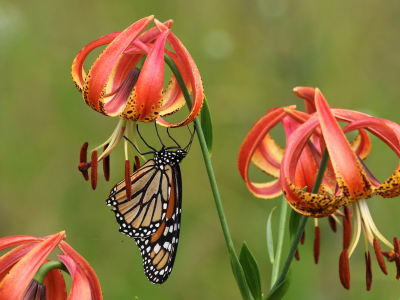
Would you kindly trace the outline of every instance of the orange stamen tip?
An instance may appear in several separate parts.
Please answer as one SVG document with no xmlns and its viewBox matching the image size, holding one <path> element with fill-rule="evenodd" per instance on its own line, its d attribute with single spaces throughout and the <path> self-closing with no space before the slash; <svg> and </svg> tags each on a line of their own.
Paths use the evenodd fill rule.
<svg viewBox="0 0 400 300">
<path fill-rule="evenodd" d="M 348 290 L 350 289 L 350 272 L 349 265 L 348 250 L 346 247 L 342 252 L 340 256 L 339 263 L 339 274 L 340 280 L 344 288 Z"/>
<path fill-rule="evenodd" d="M 372 283 L 372 275 L 371 260 L 371 256 L 369 251 L 368 250 L 365 254 L 366 272 L 366 285 L 367 291 L 370 291 Z"/>
<path fill-rule="evenodd" d="M 131 181 L 130 172 L 130 161 L 128 160 L 126 160 L 125 165 L 125 182 L 126 192 L 127 200 L 130 201 L 131 201 L 132 193 Z"/>
<path fill-rule="evenodd" d="M 332 230 L 332 231 L 336 233 L 337 229 L 337 225 L 335 220 L 332 216 L 328 216 L 328 218 L 329 224 Z"/>
<path fill-rule="evenodd" d="M 320 246 L 321 232 L 319 226 L 316 226 L 315 229 L 314 250 L 314 258 L 315 264 L 318 264 L 320 252 Z"/>
<path fill-rule="evenodd" d="M 78 169 L 82 174 L 85 180 L 88 181 L 89 179 L 88 171 L 87 171 L 91 166 L 91 162 L 82 162 L 78 165 Z"/>
<path fill-rule="evenodd" d="M 133 167 L 133 171 L 136 172 L 140 167 L 140 161 L 138 156 L 135 156 L 135 162 Z"/>
<path fill-rule="evenodd" d="M 377 260 L 379 265 L 381 269 L 384 274 L 388 275 L 388 274 L 385 263 L 382 253 L 377 237 L 375 237 L 373 241 L 373 244 Z"/>
<path fill-rule="evenodd" d="M 87 156 L 88 142 L 86 142 L 82 145 L 80 153 L 80 163 L 85 162 L 87 162 Z"/>
<path fill-rule="evenodd" d="M 300 244 L 303 245 L 305 241 L 305 230 L 304 230 L 300 240 Z"/>
<path fill-rule="evenodd" d="M 103 170 L 106 182 L 107 181 L 109 181 L 110 175 L 110 157 L 108 154 L 103 160 Z M 109 145 L 108 143 L 107 145 L 105 145 L 103 149 L 103 153 L 105 152 Z"/>
<path fill-rule="evenodd" d="M 296 260 L 299 261 L 300 259 L 299 253 L 298 249 L 296 249 L 295 256 Z"/>
<path fill-rule="evenodd" d="M 351 213 L 350 209 L 346 206 L 345 207 L 345 217 L 343 217 L 343 249 L 348 249 L 350 245 L 351 241 L 352 233 L 351 214 Z"/>
<path fill-rule="evenodd" d="M 91 162 L 91 181 L 92 189 L 95 190 L 97 185 L 97 170 L 98 166 L 97 157 L 97 151 L 93 151 L 91 157 L 92 161 Z"/>
<path fill-rule="evenodd" d="M 396 261 L 397 274 L 396 279 L 399 280 L 400 278 L 400 243 L 399 241 L 395 236 L 393 240 L 394 246 L 394 251 L 397 257 L 396 256 L 395 263 Z"/>
</svg>

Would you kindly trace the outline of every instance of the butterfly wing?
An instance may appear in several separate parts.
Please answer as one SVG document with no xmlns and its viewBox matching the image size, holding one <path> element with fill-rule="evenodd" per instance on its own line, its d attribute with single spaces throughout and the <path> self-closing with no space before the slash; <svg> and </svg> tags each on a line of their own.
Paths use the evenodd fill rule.
<svg viewBox="0 0 400 300">
<path fill-rule="evenodd" d="M 180 169 L 178 164 L 173 167 L 169 166 L 165 169 L 171 169 L 171 190 L 166 217 L 163 221 L 158 229 L 152 236 L 145 238 L 134 238 L 141 252 L 145 273 L 150 282 L 157 284 L 161 284 L 167 280 L 172 270 L 176 255 L 178 244 L 180 229 L 182 198 L 182 185 Z"/>
<path fill-rule="evenodd" d="M 161 169 L 156 166 L 153 160 L 149 160 L 145 165 L 131 175 L 132 189 L 132 196 L 129 202 L 126 193 L 126 184 L 124 179 L 111 190 L 109 197 L 106 201 L 107 206 L 113 206 L 113 210 L 117 221 L 120 225 L 119 231 L 131 237 L 139 237 L 143 238 L 148 237 L 154 234 L 163 222 L 165 218 L 167 211 L 169 195 L 171 191 L 172 168 Z"/>
</svg>

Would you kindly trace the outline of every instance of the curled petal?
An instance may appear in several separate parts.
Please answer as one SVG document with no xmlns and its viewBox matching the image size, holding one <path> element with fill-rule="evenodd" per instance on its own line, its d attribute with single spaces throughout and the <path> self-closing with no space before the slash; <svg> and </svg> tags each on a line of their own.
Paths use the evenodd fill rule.
<svg viewBox="0 0 400 300">
<path fill-rule="evenodd" d="M 94 300 L 102 300 L 103 298 L 99 281 L 94 271 L 86 260 L 78 253 L 68 244 L 63 240 L 59 245 L 60 250 L 65 254 L 72 258 L 76 264 L 85 274 L 89 282 L 91 288 L 92 298 Z"/>
<path fill-rule="evenodd" d="M 306 112 L 309 114 L 316 112 L 315 101 L 314 103 L 315 93 L 315 89 L 310 87 L 297 87 L 293 89 L 293 91 L 298 97 L 303 99 L 307 101 L 305 101 L 306 108 Z"/>
<path fill-rule="evenodd" d="M 248 171 L 250 162 L 255 152 L 269 131 L 279 123 L 286 115 L 284 111 L 285 108 L 276 108 L 267 112 L 266 116 L 257 121 L 246 137 L 239 151 L 238 160 L 238 168 L 241 175 L 251 192 L 256 196 L 261 198 L 270 199 L 278 196 L 281 192 L 279 188 L 279 182 L 275 181 L 271 183 L 263 184 L 255 184 L 250 181 Z"/>
<path fill-rule="evenodd" d="M 58 255 L 58 257 L 64 264 L 67 268 L 72 278 L 72 285 L 69 297 L 68 299 L 73 300 L 91 300 L 91 291 L 89 282 L 85 274 L 77 265 L 72 258 L 67 255 Z"/>
<path fill-rule="evenodd" d="M 171 32 L 168 36 L 167 40 L 173 49 L 178 58 L 181 62 L 190 81 L 191 86 L 193 91 L 193 104 L 191 108 L 190 112 L 186 119 L 176 124 L 172 124 L 166 121 L 160 116 L 157 119 L 157 123 L 163 126 L 168 127 L 178 127 L 186 125 L 193 121 L 197 116 L 200 112 L 201 108 L 203 104 L 204 96 L 203 87 L 201 79 L 200 74 L 194 61 L 184 46 L 176 36 Z M 163 24 L 156 20 L 155 21 L 156 25 L 159 29 L 163 31 L 168 30 Z"/>
<path fill-rule="evenodd" d="M 252 156 L 251 161 L 259 168 L 266 173 L 276 178 L 279 178 L 280 169 L 280 165 L 284 154 L 284 149 L 279 146 L 271 137 L 268 133 L 258 147 Z"/>
<path fill-rule="evenodd" d="M 169 115 L 174 113 L 184 106 L 186 102 L 182 92 L 178 83 L 174 75 L 172 73 L 170 82 L 167 88 L 163 93 L 163 105 L 160 112 L 160 116 L 164 116 Z M 166 49 L 164 51 L 170 56 L 177 66 L 181 74 L 190 95 L 192 91 L 191 84 L 188 76 L 186 72 L 184 67 L 176 54 Z"/>
<path fill-rule="evenodd" d="M 106 114 L 104 110 L 104 103 L 105 87 L 111 73 L 116 63 L 125 50 L 135 38 L 136 39 L 153 18 L 153 16 L 149 16 L 138 21 L 119 34 L 107 47 L 94 63 L 85 79 L 83 90 L 84 99 L 88 105 L 97 111 Z"/>
<path fill-rule="evenodd" d="M 18 299 L 21 297 L 29 283 L 50 252 L 54 249 L 64 236 L 66 232 L 61 232 L 50 237 L 38 244 L 16 264 L 6 276 L 0 284 L 0 300 Z"/>
</svg>

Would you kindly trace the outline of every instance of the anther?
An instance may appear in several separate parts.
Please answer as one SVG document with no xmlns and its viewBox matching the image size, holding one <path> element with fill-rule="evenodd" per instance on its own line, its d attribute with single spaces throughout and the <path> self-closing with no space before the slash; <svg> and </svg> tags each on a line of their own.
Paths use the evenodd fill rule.
<svg viewBox="0 0 400 300">
<path fill-rule="evenodd" d="M 385 251 L 381 251 L 383 256 L 385 256 L 386 257 L 388 262 L 393 262 L 397 260 L 398 259 L 398 255 L 392 250 L 391 250 L 387 252 Z"/>
<path fill-rule="evenodd" d="M 345 217 L 343 217 L 343 249 L 348 249 L 350 245 L 352 233 L 351 214 L 350 210 L 346 205 L 344 210 L 345 214 Z"/>
<path fill-rule="evenodd" d="M 298 249 L 296 249 L 295 256 L 296 260 L 299 261 L 300 259 L 299 253 Z"/>
<path fill-rule="evenodd" d="M 388 274 L 384 260 L 381 249 L 379 244 L 378 239 L 376 236 L 373 241 L 373 244 L 377 260 L 379 265 L 381 269 L 384 274 L 388 275 Z"/>
<path fill-rule="evenodd" d="M 367 291 L 370 291 L 372 283 L 372 275 L 371 260 L 371 256 L 369 251 L 368 250 L 365 254 L 366 272 L 366 287 Z"/>
<path fill-rule="evenodd" d="M 314 258 L 315 264 L 318 264 L 320 252 L 320 240 L 321 234 L 319 226 L 316 226 L 315 229 L 314 250 Z"/>
<path fill-rule="evenodd" d="M 340 280 L 344 288 L 348 290 L 350 289 L 350 272 L 349 265 L 348 250 L 346 247 L 342 252 L 340 256 L 339 263 L 339 274 Z"/>
<path fill-rule="evenodd" d="M 135 172 L 140 168 L 140 164 L 139 157 L 137 156 L 135 156 L 135 162 L 133 168 L 133 172 Z"/>
<path fill-rule="evenodd" d="M 126 160 L 125 165 L 125 184 L 127 200 L 130 201 L 131 201 L 132 193 L 131 181 L 130 172 L 130 161 L 128 160 Z"/>
<path fill-rule="evenodd" d="M 80 165 L 79 163 L 78 168 L 82 173 L 82 174 L 86 181 L 90 180 L 89 179 L 89 176 L 87 170 L 88 168 L 84 169 L 86 168 L 83 167 L 87 161 L 87 156 L 88 142 L 85 142 L 82 146 L 80 152 Z"/>
<path fill-rule="evenodd" d="M 400 278 L 400 243 L 399 241 L 395 236 L 393 240 L 394 246 L 394 251 L 397 255 L 397 258 L 395 259 L 397 271 L 397 274 L 396 279 L 399 280 Z"/>
<path fill-rule="evenodd" d="M 334 230 L 332 231 L 336 233 L 337 229 L 337 227 L 335 219 L 330 215 L 329 217 L 328 215 L 328 219 L 331 229 Z"/>
<path fill-rule="evenodd" d="M 91 157 L 92 161 L 91 162 L 91 181 L 92 189 L 95 190 L 97 185 L 97 170 L 98 166 L 97 157 L 97 151 L 93 151 Z"/>
<path fill-rule="evenodd" d="M 109 181 L 110 175 L 110 157 L 108 154 L 103 160 L 103 170 L 106 182 L 107 181 Z M 107 145 L 105 145 L 103 149 L 103 153 L 105 152 L 109 145 L 108 143 Z"/>
<path fill-rule="evenodd" d="M 300 240 L 300 244 L 303 245 L 305 241 L 305 230 L 304 230 Z"/>
</svg>

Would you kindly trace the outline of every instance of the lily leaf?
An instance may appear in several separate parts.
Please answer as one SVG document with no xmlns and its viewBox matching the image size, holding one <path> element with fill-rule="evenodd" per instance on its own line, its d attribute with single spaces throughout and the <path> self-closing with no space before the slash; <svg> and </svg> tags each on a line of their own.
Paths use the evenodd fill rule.
<svg viewBox="0 0 400 300">
<path fill-rule="evenodd" d="M 257 263 L 254 257 L 247 246 L 245 242 L 244 242 L 240 253 L 239 260 L 243 269 L 245 276 L 247 284 L 252 295 L 255 300 L 262 300 L 261 283 L 259 268 Z"/>
<path fill-rule="evenodd" d="M 230 245 L 229 250 L 230 254 L 231 266 L 238 286 L 242 296 L 243 300 L 252 300 L 250 294 L 250 292 L 248 284 L 247 284 L 245 275 L 242 267 L 238 259 L 235 251 L 232 245 Z"/>
<path fill-rule="evenodd" d="M 206 96 L 204 96 L 204 101 L 200 116 L 201 126 L 202 127 L 207 146 L 209 155 L 211 158 L 212 153 L 213 139 L 213 129 L 211 116 Z"/>
<path fill-rule="evenodd" d="M 274 207 L 271 212 L 268 218 L 267 225 L 267 243 L 268 251 L 271 263 L 272 264 L 274 264 L 275 258 L 274 251 L 273 238 L 272 231 L 272 227 L 271 222 L 273 214 L 276 208 L 277 207 Z"/>
<path fill-rule="evenodd" d="M 272 290 L 264 300 L 278 300 L 282 299 L 287 292 L 290 286 L 291 282 L 291 268 L 290 268 L 286 277 L 277 287 Z"/>
</svg>

